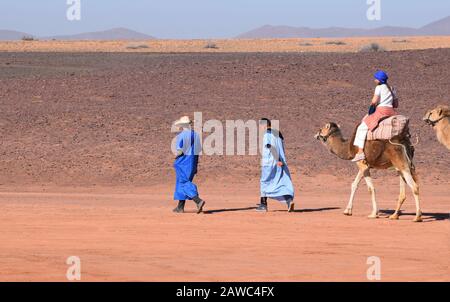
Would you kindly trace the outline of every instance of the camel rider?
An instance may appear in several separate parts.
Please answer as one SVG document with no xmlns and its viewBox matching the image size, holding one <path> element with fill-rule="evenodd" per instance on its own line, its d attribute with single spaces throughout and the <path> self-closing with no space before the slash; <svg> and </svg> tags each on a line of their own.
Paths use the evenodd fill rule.
<svg viewBox="0 0 450 302">
<path fill-rule="evenodd" d="M 357 162 L 365 159 L 364 148 L 367 134 L 369 130 L 372 131 L 376 128 L 381 120 L 391 116 L 396 115 L 396 111 L 394 109 L 398 106 L 395 94 L 387 82 L 389 77 L 386 72 L 379 70 L 374 75 L 376 85 L 375 92 L 371 104 L 368 115 L 366 115 L 359 126 L 358 126 L 354 142 L 354 145 L 358 147 L 358 152 L 352 161 Z"/>
<path fill-rule="evenodd" d="M 185 200 L 193 200 L 197 206 L 197 213 L 201 213 L 206 202 L 200 199 L 196 185 L 192 181 L 197 171 L 198 160 L 201 149 L 201 144 L 199 136 L 191 127 L 192 122 L 188 116 L 184 116 L 175 122 L 175 125 L 182 129 L 176 138 L 176 152 L 177 152 L 174 164 L 176 175 L 176 183 L 174 195 L 174 200 L 178 200 L 178 206 L 172 211 L 176 213 L 184 213 Z"/>
<path fill-rule="evenodd" d="M 261 164 L 261 176 L 260 183 L 261 199 L 257 209 L 258 212 L 267 212 L 267 198 L 275 199 L 286 203 L 290 213 L 294 210 L 294 191 L 289 170 L 287 164 L 284 149 L 284 139 L 281 133 L 271 127 L 271 121 L 266 118 L 262 118 L 259 123 L 261 132 L 264 133 L 263 140 Z"/>
</svg>

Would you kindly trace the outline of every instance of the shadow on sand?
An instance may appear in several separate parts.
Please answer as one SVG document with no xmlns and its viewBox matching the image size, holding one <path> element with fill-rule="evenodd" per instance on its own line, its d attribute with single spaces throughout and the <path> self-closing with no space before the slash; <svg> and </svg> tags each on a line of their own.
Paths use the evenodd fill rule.
<svg viewBox="0 0 450 302">
<path fill-rule="evenodd" d="M 206 210 L 202 213 L 207 214 L 211 214 L 225 212 L 230 212 L 245 211 L 254 210 L 257 208 L 255 207 L 248 207 L 244 208 L 236 208 L 222 209 L 210 210 Z"/>
<path fill-rule="evenodd" d="M 421 214 L 424 222 L 427 222 L 445 220 L 450 219 L 450 213 L 428 213 L 426 212 Z M 382 213 L 388 216 L 393 214 L 395 210 L 380 210 L 380 213 Z M 415 216 L 415 213 L 409 213 L 401 212 L 400 216 Z"/>
<path fill-rule="evenodd" d="M 225 209 L 207 210 L 202 213 L 206 214 L 210 214 L 226 212 L 227 212 L 248 211 L 257 209 L 255 208 L 257 207 L 248 207 L 244 208 L 233 208 Z M 338 207 L 328 207 L 326 208 L 306 209 L 300 209 L 292 211 L 295 213 L 301 213 L 318 212 L 336 210 L 341 209 Z M 287 210 L 275 210 L 271 212 L 287 212 Z"/>
<path fill-rule="evenodd" d="M 306 209 L 299 209 L 292 211 L 295 213 L 302 213 L 319 212 L 328 211 L 337 210 L 341 208 L 339 207 L 326 207 L 324 208 Z M 277 210 L 273 212 L 285 212 L 288 210 Z"/>
<path fill-rule="evenodd" d="M 210 214 L 226 212 L 227 212 L 248 211 L 257 209 L 255 208 L 257 207 L 247 207 L 243 208 L 233 208 L 225 209 L 207 210 L 202 213 L 206 214 Z M 302 209 L 294 210 L 293 212 L 297 213 L 301 213 L 318 212 L 336 210 L 341 209 L 338 207 L 328 207 L 326 208 L 306 209 Z M 275 210 L 271 212 L 287 212 L 287 210 Z"/>
</svg>

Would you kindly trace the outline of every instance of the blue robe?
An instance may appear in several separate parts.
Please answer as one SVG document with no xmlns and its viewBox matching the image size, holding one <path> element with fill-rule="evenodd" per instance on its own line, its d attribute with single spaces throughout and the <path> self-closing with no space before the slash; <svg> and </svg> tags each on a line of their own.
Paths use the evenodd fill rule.
<svg viewBox="0 0 450 302">
<path fill-rule="evenodd" d="M 284 149 L 284 142 L 281 135 L 277 131 L 268 129 L 263 138 L 263 143 L 261 165 L 261 178 L 260 183 L 261 197 L 269 197 L 281 201 L 285 201 L 287 196 L 294 197 L 294 190 L 286 160 Z M 280 167 L 277 164 L 278 160 L 282 162 L 284 166 Z"/>
<path fill-rule="evenodd" d="M 190 200 L 199 195 L 198 193 L 197 186 L 192 182 L 194 177 L 197 172 L 198 159 L 201 148 L 201 144 L 199 136 L 194 130 L 185 129 L 177 135 L 176 144 L 177 151 L 182 151 L 183 155 L 177 157 L 174 163 L 174 166 L 176 174 L 176 182 L 174 196 L 174 200 Z"/>
</svg>

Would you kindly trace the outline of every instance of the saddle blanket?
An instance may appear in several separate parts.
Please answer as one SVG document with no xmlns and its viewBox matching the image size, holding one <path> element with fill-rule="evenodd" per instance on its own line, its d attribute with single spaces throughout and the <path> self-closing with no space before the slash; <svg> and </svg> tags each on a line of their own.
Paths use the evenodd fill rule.
<svg viewBox="0 0 450 302">
<path fill-rule="evenodd" d="M 402 135 L 406 134 L 407 129 L 408 131 L 409 118 L 401 115 L 396 115 L 385 119 L 381 121 L 378 125 L 373 131 L 369 131 L 367 135 L 367 140 L 388 140 L 396 136 Z"/>
</svg>

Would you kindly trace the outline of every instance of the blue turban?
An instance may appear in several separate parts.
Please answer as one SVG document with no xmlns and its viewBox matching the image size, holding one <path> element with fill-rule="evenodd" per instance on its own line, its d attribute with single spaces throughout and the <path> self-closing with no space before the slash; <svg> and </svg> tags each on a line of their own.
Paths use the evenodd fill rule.
<svg viewBox="0 0 450 302">
<path fill-rule="evenodd" d="M 378 71 L 374 74 L 374 78 L 378 80 L 381 84 L 386 84 L 389 77 L 388 76 L 386 72 L 380 70 Z"/>
</svg>

